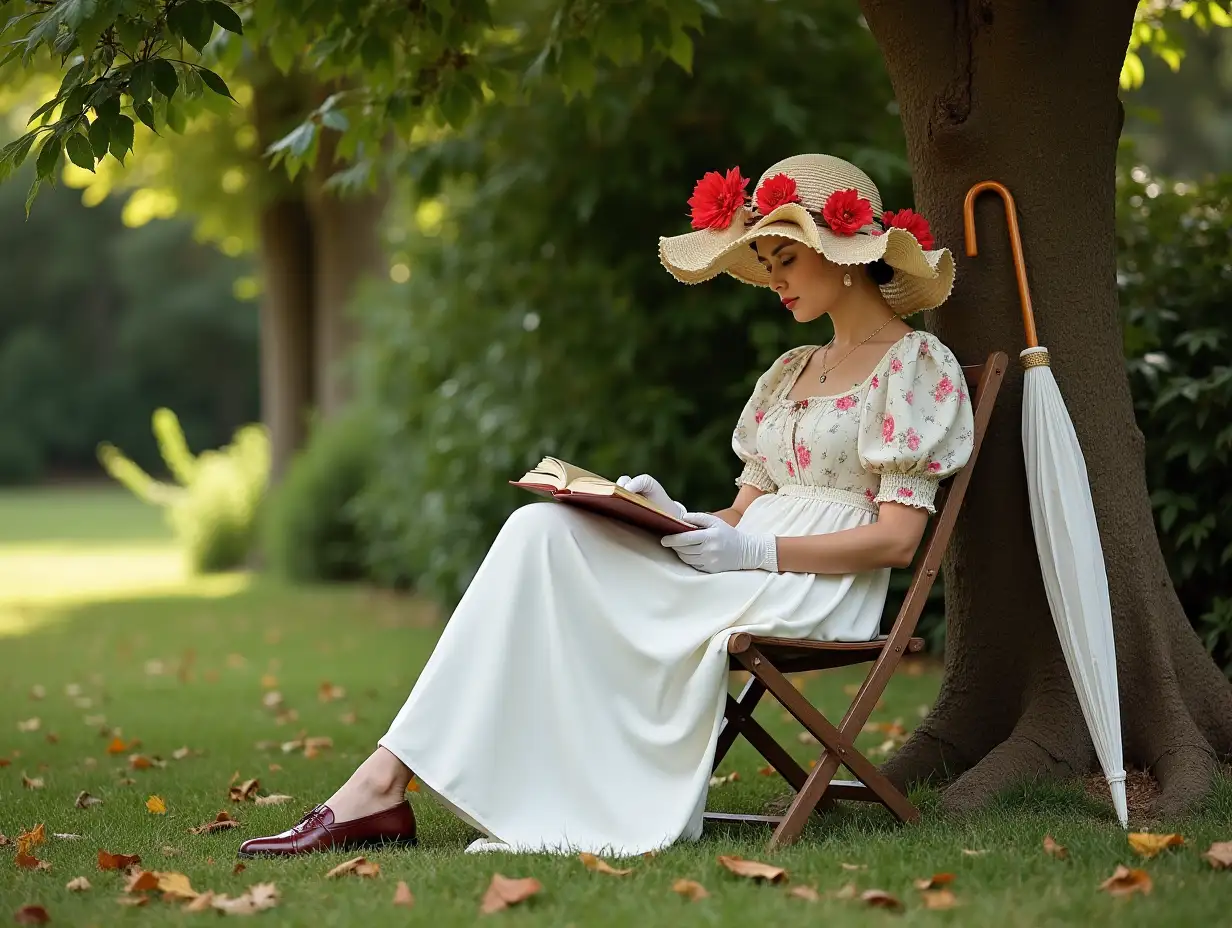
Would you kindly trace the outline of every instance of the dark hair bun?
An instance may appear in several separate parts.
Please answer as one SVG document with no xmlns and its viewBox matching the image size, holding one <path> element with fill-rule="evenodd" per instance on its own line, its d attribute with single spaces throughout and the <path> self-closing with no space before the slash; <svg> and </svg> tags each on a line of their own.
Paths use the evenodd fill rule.
<svg viewBox="0 0 1232 928">
<path fill-rule="evenodd" d="M 894 275 L 894 268 L 889 265 L 881 258 L 869 264 L 865 265 L 866 271 L 871 279 L 879 286 L 883 286 L 891 281 Z"/>
</svg>

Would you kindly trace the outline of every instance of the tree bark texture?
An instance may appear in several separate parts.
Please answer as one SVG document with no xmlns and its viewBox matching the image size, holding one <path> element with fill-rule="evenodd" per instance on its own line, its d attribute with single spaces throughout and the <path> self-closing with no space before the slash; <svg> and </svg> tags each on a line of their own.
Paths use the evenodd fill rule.
<svg viewBox="0 0 1232 928">
<path fill-rule="evenodd" d="M 301 182 L 290 182 L 281 166 L 275 173 L 256 166 L 259 258 L 263 289 L 260 311 L 260 375 L 262 419 L 271 440 L 271 482 L 279 480 L 294 453 L 304 444 L 309 414 L 313 403 L 314 247 L 312 223 Z M 254 66 L 252 120 L 257 132 L 258 157 L 292 127 L 305 106 L 299 80 L 279 74 L 269 61 L 261 59 Z"/>
<path fill-rule="evenodd" d="M 324 189 L 324 182 L 343 165 L 334 160 L 338 133 L 324 129 L 318 159 L 312 175 L 311 209 L 314 233 L 314 268 L 315 315 L 314 371 L 317 411 L 326 420 L 338 413 L 352 397 L 353 379 L 345 368 L 346 355 L 357 337 L 357 327 L 348 306 L 365 275 L 382 275 L 388 270 L 381 238 L 381 218 L 388 200 L 388 187 L 383 183 L 375 192 L 338 196 Z"/>
<path fill-rule="evenodd" d="M 325 129 L 316 166 L 290 181 L 282 167 L 261 172 L 258 190 L 260 265 L 264 288 L 260 325 L 262 417 L 271 437 L 271 480 L 276 482 L 307 438 L 309 421 L 314 413 L 326 418 L 337 414 L 351 396 L 341 363 L 357 336 L 346 309 L 363 274 L 384 269 L 379 225 L 387 198 L 386 189 L 360 196 L 338 196 L 322 188 L 325 180 L 338 166 L 333 158 L 337 134 Z M 254 63 L 252 118 L 257 131 L 259 153 L 286 134 L 323 98 L 323 91 L 309 76 L 280 74 L 267 59 Z"/>
<path fill-rule="evenodd" d="M 1232 755 L 1232 687 L 1204 650 L 1179 605 L 1158 543 L 1145 481 L 1144 439 L 1135 422 L 1121 344 L 1115 273 L 1115 153 L 1122 120 L 1117 81 L 1133 18 L 1135 0 L 1021 3 L 992 0 L 861 0 L 866 19 L 884 55 L 901 110 L 919 209 L 959 263 L 955 293 L 929 323 L 966 363 L 999 349 L 1014 354 L 1025 346 L 1002 202 L 990 193 L 976 201 L 979 256 L 964 257 L 962 211 L 966 191 L 981 179 L 1001 180 L 1015 196 L 1041 343 L 1047 347 L 1086 459 L 1111 591 L 1126 767 L 1150 769 L 1162 785 L 1153 815 L 1176 815 L 1207 794 L 1219 758 Z M 945 565 L 947 645 L 942 691 L 931 714 L 883 771 L 900 786 L 931 777 L 948 783 L 942 805 L 955 812 L 976 807 L 1003 788 L 1034 776 L 1086 774 L 1098 766 L 1046 603 L 1031 527 L 1021 442 L 1022 371 L 1014 364 L 1001 393 Z"/>
</svg>

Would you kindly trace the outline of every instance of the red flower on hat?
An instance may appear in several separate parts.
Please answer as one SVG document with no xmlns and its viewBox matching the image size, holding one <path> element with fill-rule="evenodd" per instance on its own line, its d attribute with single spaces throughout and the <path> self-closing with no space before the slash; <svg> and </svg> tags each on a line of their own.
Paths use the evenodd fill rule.
<svg viewBox="0 0 1232 928">
<path fill-rule="evenodd" d="M 832 230 L 838 235 L 854 235 L 864 226 L 872 222 L 873 216 L 870 201 L 860 196 L 855 188 L 833 192 L 827 199 L 822 212 L 823 218 Z"/>
<path fill-rule="evenodd" d="M 932 249 L 935 243 L 927 220 L 910 208 L 905 208 L 897 212 L 885 211 L 882 217 L 882 223 L 887 229 L 895 227 L 905 229 L 913 235 L 924 249 L 928 250 Z"/>
<path fill-rule="evenodd" d="M 737 211 L 744 203 L 746 198 L 745 189 L 750 180 L 741 176 L 739 168 L 735 167 L 727 171 L 726 176 L 716 172 L 708 172 L 698 181 L 688 202 L 691 207 L 691 224 L 694 229 L 725 229 L 729 227 Z"/>
<path fill-rule="evenodd" d="M 774 209 L 785 204 L 801 202 L 795 180 L 786 174 L 781 173 L 768 179 L 757 189 L 755 194 L 757 209 L 763 216 L 768 214 Z"/>
</svg>

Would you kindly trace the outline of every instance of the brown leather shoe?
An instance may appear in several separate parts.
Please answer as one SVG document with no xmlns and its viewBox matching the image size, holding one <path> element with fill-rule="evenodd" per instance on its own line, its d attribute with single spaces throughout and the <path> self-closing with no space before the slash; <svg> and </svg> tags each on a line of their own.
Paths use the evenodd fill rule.
<svg viewBox="0 0 1232 928">
<path fill-rule="evenodd" d="M 266 855 L 293 855 L 333 849 L 371 848 L 385 846 L 413 846 L 417 844 L 415 818 L 409 802 L 404 801 L 393 807 L 358 819 L 336 824 L 332 810 L 323 804 L 309 811 L 299 823 L 288 830 L 276 835 L 249 839 L 240 846 L 237 855 L 242 858 Z"/>
</svg>

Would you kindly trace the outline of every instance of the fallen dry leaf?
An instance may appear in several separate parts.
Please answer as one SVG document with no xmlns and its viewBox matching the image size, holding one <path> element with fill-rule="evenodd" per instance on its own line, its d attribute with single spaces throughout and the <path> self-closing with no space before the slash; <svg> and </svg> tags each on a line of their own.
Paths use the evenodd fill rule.
<svg viewBox="0 0 1232 928">
<path fill-rule="evenodd" d="M 259 806 L 278 805 L 294 800 L 293 796 L 281 794 L 272 794 L 272 795 L 261 797 L 262 796 L 255 797 L 255 804 Z"/>
<path fill-rule="evenodd" d="M 229 786 L 229 796 L 232 802 L 241 802 L 250 800 L 254 797 L 259 787 L 259 779 L 253 778 L 236 785 Z"/>
<path fill-rule="evenodd" d="M 959 903 L 952 891 L 946 888 L 932 890 L 926 890 L 921 893 L 924 902 L 925 908 L 935 910 L 944 910 L 956 907 Z"/>
<path fill-rule="evenodd" d="M 18 730 L 22 732 L 31 732 L 38 731 L 41 726 L 41 719 L 35 717 L 27 720 L 19 720 L 17 723 Z"/>
<path fill-rule="evenodd" d="M 903 909 L 903 903 L 896 897 L 885 891 L 877 889 L 870 889 L 861 893 L 859 898 L 869 906 L 898 910 Z"/>
<path fill-rule="evenodd" d="M 1203 854 L 1203 858 L 1215 869 L 1227 869 L 1232 868 L 1232 841 L 1225 842 L 1214 842 L 1207 851 Z"/>
<path fill-rule="evenodd" d="M 40 700 L 44 699 L 46 695 L 46 691 L 45 687 L 39 684 L 35 684 L 31 688 L 29 695 L 30 700 Z"/>
<path fill-rule="evenodd" d="M 78 892 L 88 891 L 93 888 L 87 878 L 83 876 L 79 876 L 68 882 L 65 887 L 67 891 Z"/>
<path fill-rule="evenodd" d="M 150 813 L 162 815 L 167 813 L 167 807 L 165 801 L 159 795 L 151 795 L 146 801 L 145 805 Z"/>
<path fill-rule="evenodd" d="M 304 748 L 304 757 L 310 759 L 315 757 L 325 750 L 332 749 L 333 745 L 332 738 L 321 736 L 319 737 L 312 737 L 305 739 Z"/>
<path fill-rule="evenodd" d="M 42 925 L 50 922 L 50 916 L 47 911 L 43 906 L 35 905 L 24 905 L 16 911 L 14 917 L 17 924 L 22 925 Z"/>
<path fill-rule="evenodd" d="M 1153 887 L 1151 878 L 1145 870 L 1127 868 L 1119 863 L 1112 876 L 1100 884 L 1099 888 L 1115 896 L 1129 895 L 1138 892 L 1149 894 Z"/>
<path fill-rule="evenodd" d="M 318 689 L 318 698 L 321 703 L 325 703 L 345 698 L 346 692 L 345 688 L 334 685 L 327 681 L 321 683 Z"/>
<path fill-rule="evenodd" d="M 196 898 L 199 894 L 191 887 L 190 880 L 185 874 L 177 872 L 154 872 L 157 882 L 157 889 L 163 893 L 164 900 L 191 900 Z"/>
<path fill-rule="evenodd" d="M 816 745 L 820 743 L 817 738 L 807 731 L 802 731 L 797 734 L 797 739 L 801 744 L 810 745 Z"/>
<path fill-rule="evenodd" d="M 848 900 L 857 898 L 858 893 L 856 884 L 848 882 L 835 893 L 835 898 L 840 899 Z"/>
<path fill-rule="evenodd" d="M 161 853 L 165 856 L 176 856 L 181 852 L 178 848 L 168 845 L 162 846 Z"/>
<path fill-rule="evenodd" d="M 129 777 L 124 777 L 117 781 L 119 785 L 124 786 L 135 785 L 136 782 L 137 781 Z"/>
<path fill-rule="evenodd" d="M 232 873 L 233 876 L 237 875 L 247 869 L 246 865 L 242 862 L 237 862 L 233 868 Z"/>
<path fill-rule="evenodd" d="M 737 856 L 718 855 L 717 860 L 721 865 L 732 873 L 739 876 L 759 880 L 763 879 L 773 883 L 786 879 L 788 873 L 785 869 L 756 861 L 744 859 Z"/>
<path fill-rule="evenodd" d="M 37 871 L 50 870 L 52 866 L 50 862 L 41 860 L 31 854 L 25 853 L 19 851 L 15 857 L 15 862 L 18 868 Z"/>
<path fill-rule="evenodd" d="M 1128 841 L 1131 849 L 1140 856 L 1151 858 L 1170 847 L 1184 845 L 1184 838 L 1178 834 L 1128 833 Z"/>
<path fill-rule="evenodd" d="M 411 793 L 417 793 L 421 790 L 417 779 L 412 778 L 406 788 L 406 792 Z"/>
<path fill-rule="evenodd" d="M 579 857 L 585 868 L 591 871 L 610 875 L 621 876 L 633 873 L 632 869 L 617 869 L 612 867 L 603 859 L 593 854 L 582 852 Z"/>
<path fill-rule="evenodd" d="M 211 898 L 211 907 L 230 915 L 248 915 L 277 906 L 279 895 L 274 883 L 260 883 L 252 886 L 243 894 L 233 900 L 226 895 L 219 895 Z"/>
<path fill-rule="evenodd" d="M 132 769 L 141 770 L 148 769 L 154 766 L 154 762 L 147 756 L 140 754 L 132 754 L 129 758 L 129 765 Z"/>
<path fill-rule="evenodd" d="M 76 808 L 85 809 L 97 805 L 103 804 L 104 800 L 94 796 L 86 791 L 81 791 L 76 799 L 75 804 Z"/>
<path fill-rule="evenodd" d="M 280 750 L 284 753 L 290 753 L 296 751 L 302 750 L 304 746 L 304 740 L 301 738 L 284 741 L 280 746 Z"/>
<path fill-rule="evenodd" d="M 141 859 L 139 855 L 131 855 L 115 854 L 99 849 L 97 858 L 99 870 L 125 870 L 135 864 L 140 863 Z"/>
<path fill-rule="evenodd" d="M 18 835 L 16 839 L 16 844 L 18 853 L 28 853 L 35 846 L 45 843 L 46 839 L 45 827 L 43 823 L 39 823 L 27 832 Z"/>
<path fill-rule="evenodd" d="M 144 870 L 139 870 L 131 875 L 124 891 L 129 894 L 148 891 L 159 888 L 159 880 L 157 874 L 153 872 Z"/>
<path fill-rule="evenodd" d="M 191 753 L 191 749 L 186 746 L 179 748 L 172 752 L 172 758 L 178 761 L 187 758 Z"/>
<path fill-rule="evenodd" d="M 985 849 L 966 849 L 962 849 L 962 854 L 968 856 L 983 856 L 989 852 Z"/>
<path fill-rule="evenodd" d="M 858 871 L 867 870 L 868 868 L 866 864 L 852 864 L 844 862 L 839 864 L 843 870 L 850 871 Z"/>
<path fill-rule="evenodd" d="M 809 886 L 796 886 L 791 889 L 788 894 L 790 896 L 812 902 L 816 902 L 821 900 L 821 894 L 816 890 Z"/>
<path fill-rule="evenodd" d="M 195 835 L 206 834 L 221 830 L 237 827 L 240 823 L 235 819 L 226 811 L 220 811 L 214 820 L 190 829 L 190 833 Z"/>
<path fill-rule="evenodd" d="M 357 713 L 354 711 L 349 711 L 339 715 L 339 721 L 345 725 L 353 725 L 357 723 L 358 719 Z"/>
<path fill-rule="evenodd" d="M 709 787 L 717 787 L 729 782 L 734 782 L 740 780 L 738 771 L 733 771 L 727 775 L 718 775 L 709 777 Z"/>
<path fill-rule="evenodd" d="M 121 737 L 114 737 L 106 749 L 108 754 L 116 755 L 126 753 L 128 746 Z"/>
<path fill-rule="evenodd" d="M 955 880 L 955 874 L 942 872 L 944 873 L 936 873 L 929 878 L 921 879 L 915 879 L 914 884 L 915 888 L 922 891 L 936 889 L 949 884 Z"/>
<path fill-rule="evenodd" d="M 181 910 L 185 912 L 196 913 L 209 911 L 213 908 L 214 892 L 207 890 L 199 895 L 189 903 Z"/>
<path fill-rule="evenodd" d="M 280 691 L 272 689 L 265 693 L 262 699 L 263 705 L 268 708 L 278 708 L 282 706 L 283 702 L 283 697 Z"/>
<path fill-rule="evenodd" d="M 1057 843 L 1050 835 L 1046 835 L 1043 841 L 1043 850 L 1049 855 L 1057 859 L 1066 859 L 1068 855 L 1067 848 Z"/>
<path fill-rule="evenodd" d="M 116 902 L 121 905 L 136 907 L 148 905 L 150 901 L 150 897 L 145 895 L 131 895 L 118 898 Z"/>
<path fill-rule="evenodd" d="M 82 835 L 71 833 L 53 833 L 53 837 L 60 840 L 81 840 Z"/>
<path fill-rule="evenodd" d="M 361 856 L 347 861 L 335 867 L 326 873 L 326 878 L 334 878 L 352 873 L 361 877 L 372 877 L 379 876 L 380 868 L 378 863 L 367 861 L 365 857 Z"/>
<path fill-rule="evenodd" d="M 4 835 L 0 833 L 0 847 L 6 847 L 13 843 Z"/>
<path fill-rule="evenodd" d="M 695 881 L 684 879 L 677 879 L 672 887 L 672 891 L 692 901 L 697 901 L 707 898 L 709 895 L 708 891 L 699 883 Z"/>
<path fill-rule="evenodd" d="M 542 890 L 542 884 L 534 877 L 517 879 L 506 877 L 499 873 L 495 873 L 484 895 L 480 910 L 482 914 L 491 914 L 502 911 L 510 906 L 523 902 Z"/>
<path fill-rule="evenodd" d="M 59 741 L 59 736 L 54 732 L 48 732 L 45 737 L 46 741 L 51 744 L 57 744 Z"/>
<path fill-rule="evenodd" d="M 405 881 L 399 881 L 391 904 L 407 907 L 412 907 L 414 903 L 414 897 Z"/>
<path fill-rule="evenodd" d="M 263 689 L 274 689 L 278 684 L 278 680 L 276 676 L 272 674 L 267 673 L 262 676 L 260 683 Z"/>
<path fill-rule="evenodd" d="M 763 767 L 759 768 L 758 773 L 763 776 L 774 776 L 777 772 L 773 766 L 768 765 Z"/>
<path fill-rule="evenodd" d="M 12 762 L 9 758 L 0 758 L 0 768 L 2 768 L 10 766 Z"/>
<path fill-rule="evenodd" d="M 28 777 L 23 771 L 22 780 L 23 786 L 28 789 L 35 790 L 43 789 L 45 785 L 44 779 L 40 777 L 32 778 Z"/>
</svg>

